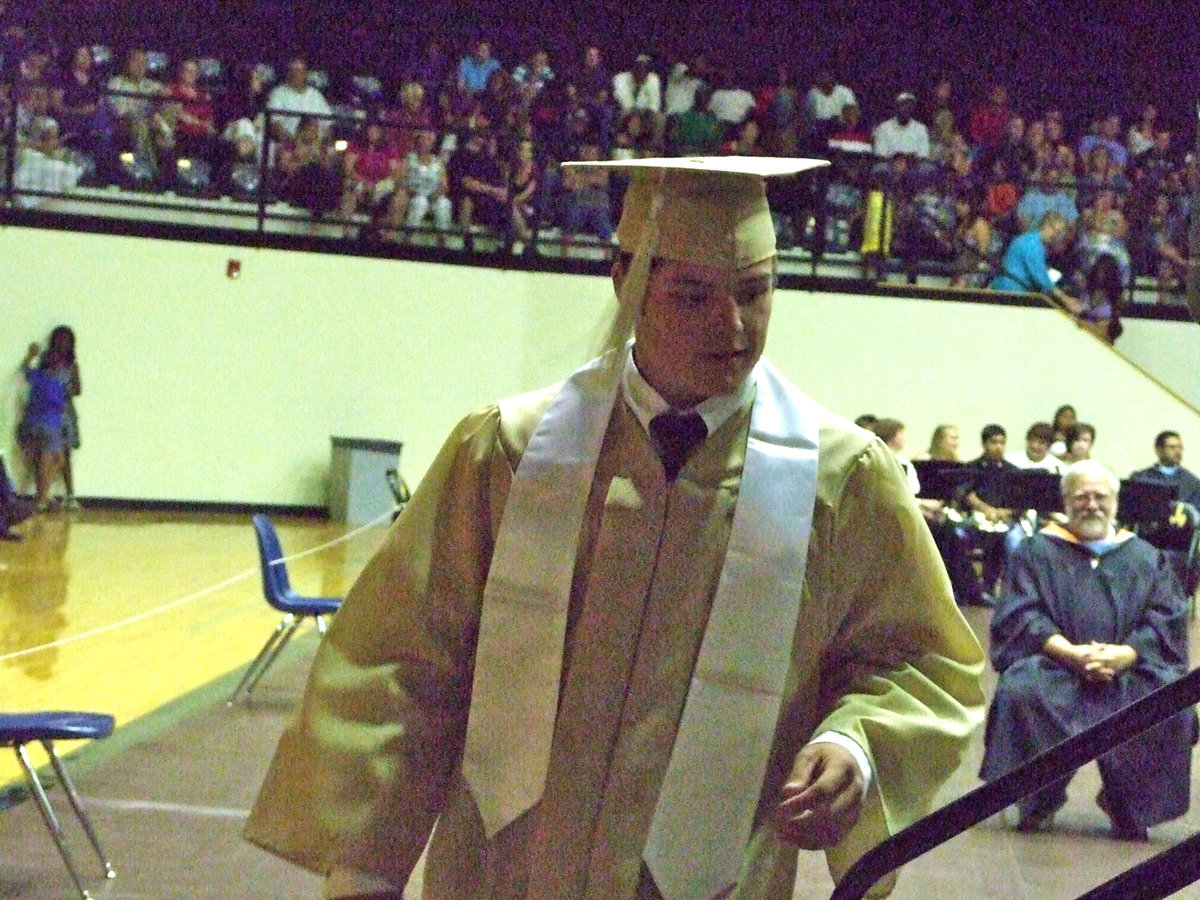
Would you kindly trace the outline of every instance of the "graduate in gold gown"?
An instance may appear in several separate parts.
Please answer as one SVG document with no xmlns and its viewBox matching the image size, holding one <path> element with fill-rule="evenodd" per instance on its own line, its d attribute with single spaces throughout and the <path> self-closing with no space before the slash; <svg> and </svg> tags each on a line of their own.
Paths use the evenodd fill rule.
<svg viewBox="0 0 1200 900">
<path fill-rule="evenodd" d="M 327 877 L 326 897 L 397 898 L 428 842 L 423 896 L 441 900 L 790 898 L 798 849 L 824 850 L 835 879 L 865 851 L 926 812 L 938 787 L 956 767 L 982 712 L 982 651 L 955 607 L 945 570 L 901 471 L 883 443 L 809 400 L 762 358 L 774 289 L 775 243 L 763 178 L 812 166 L 805 160 L 715 158 L 635 162 L 618 235 L 621 250 L 613 272 L 619 300 L 609 351 L 555 387 L 483 408 L 456 427 L 379 552 L 349 594 L 318 653 L 300 711 L 283 737 L 246 829 L 248 840 Z"/>
</svg>

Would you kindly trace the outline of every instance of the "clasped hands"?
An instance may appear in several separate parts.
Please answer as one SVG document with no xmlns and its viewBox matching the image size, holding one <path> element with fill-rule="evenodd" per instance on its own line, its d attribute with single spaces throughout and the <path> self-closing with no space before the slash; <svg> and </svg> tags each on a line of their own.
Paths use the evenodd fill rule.
<svg viewBox="0 0 1200 900">
<path fill-rule="evenodd" d="M 1118 675 L 1133 665 L 1137 658 L 1136 652 L 1130 646 L 1109 644 L 1097 642 L 1090 642 L 1076 647 L 1077 662 L 1076 667 L 1086 680 L 1095 682 L 1110 683 Z"/>
<path fill-rule="evenodd" d="M 1087 681 L 1098 683 L 1110 683 L 1120 674 L 1132 666 L 1137 660 L 1137 653 L 1131 646 L 1091 641 L 1080 644 L 1072 644 L 1061 635 L 1056 635 L 1047 641 L 1046 649 L 1049 654 L 1077 672 Z"/>
<path fill-rule="evenodd" d="M 863 774 L 853 756 L 842 746 L 828 741 L 806 745 L 797 756 L 788 780 L 782 788 L 775 814 L 775 827 L 778 838 L 785 843 L 807 850 L 819 850 L 831 847 L 840 842 L 858 820 L 865 793 Z"/>
</svg>

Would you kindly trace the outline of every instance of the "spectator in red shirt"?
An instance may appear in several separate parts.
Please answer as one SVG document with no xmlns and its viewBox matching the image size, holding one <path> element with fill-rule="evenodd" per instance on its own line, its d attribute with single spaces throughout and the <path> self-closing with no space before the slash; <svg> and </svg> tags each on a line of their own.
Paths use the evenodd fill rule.
<svg viewBox="0 0 1200 900">
<path fill-rule="evenodd" d="M 968 138 L 981 151 L 991 151 L 1001 146 L 1005 142 L 1008 126 L 1014 110 L 1010 107 L 1008 89 L 1002 84 L 997 83 L 990 86 L 987 103 L 976 108 L 971 114 L 968 126 Z"/>
<path fill-rule="evenodd" d="M 403 160 L 393 147 L 387 143 L 382 126 L 377 122 L 369 122 L 349 143 L 342 160 L 344 177 L 340 213 L 345 218 L 358 211 L 366 211 L 374 217 L 398 186 Z"/>
<path fill-rule="evenodd" d="M 829 150 L 836 151 L 869 154 L 873 151 L 871 135 L 861 124 L 861 111 L 857 104 L 851 102 L 843 108 L 836 122 L 832 124 L 828 142 Z"/>
<path fill-rule="evenodd" d="M 418 81 L 407 81 L 401 87 L 398 94 L 400 105 L 396 108 L 385 111 L 384 116 L 386 141 L 395 149 L 398 158 L 402 159 L 415 149 L 417 132 L 435 128 L 435 119 L 433 111 L 426 101 L 426 90 Z"/>
<path fill-rule="evenodd" d="M 199 157 L 212 161 L 218 160 L 220 154 L 211 96 L 198 87 L 199 65 L 195 59 L 186 59 L 179 66 L 176 79 L 166 90 L 167 108 L 174 110 L 174 131 L 175 151 L 178 157 Z"/>
</svg>

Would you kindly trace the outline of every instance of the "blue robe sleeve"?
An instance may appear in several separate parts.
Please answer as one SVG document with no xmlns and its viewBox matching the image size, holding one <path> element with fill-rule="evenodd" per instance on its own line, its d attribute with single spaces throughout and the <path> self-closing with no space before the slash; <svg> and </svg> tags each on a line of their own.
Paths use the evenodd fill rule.
<svg viewBox="0 0 1200 900">
<path fill-rule="evenodd" d="M 1161 551 L 1156 551 L 1154 575 L 1148 586 L 1148 595 L 1138 623 L 1124 642 L 1138 653 L 1136 667 L 1153 671 L 1164 683 L 1182 676 L 1188 671 L 1188 603 L 1169 563 Z"/>
<path fill-rule="evenodd" d="M 1061 632 L 1044 600 L 1046 586 L 1042 584 L 1037 565 L 1030 548 L 1030 541 L 1025 541 L 1011 554 L 1006 571 L 1004 587 L 990 627 L 990 655 L 992 664 L 997 672 L 1002 672 L 1020 659 L 1038 655 L 1049 638 Z"/>
</svg>

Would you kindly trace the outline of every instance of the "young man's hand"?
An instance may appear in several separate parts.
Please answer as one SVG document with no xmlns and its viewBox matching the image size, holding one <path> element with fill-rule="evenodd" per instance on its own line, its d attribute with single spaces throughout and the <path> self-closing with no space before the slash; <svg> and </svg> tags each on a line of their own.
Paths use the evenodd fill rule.
<svg viewBox="0 0 1200 900">
<path fill-rule="evenodd" d="M 808 745 L 798 754 L 790 776 L 781 791 L 780 802 L 776 810 L 776 833 L 783 842 L 808 850 L 826 849 L 839 843 L 857 821 L 865 792 L 865 785 L 859 765 L 849 751 L 835 743 L 819 742 Z"/>
</svg>

